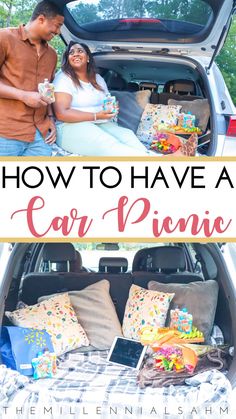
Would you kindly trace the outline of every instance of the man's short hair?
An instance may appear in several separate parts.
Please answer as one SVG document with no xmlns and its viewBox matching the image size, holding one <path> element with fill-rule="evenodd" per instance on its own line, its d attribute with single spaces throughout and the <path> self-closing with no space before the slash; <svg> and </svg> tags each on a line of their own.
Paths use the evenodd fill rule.
<svg viewBox="0 0 236 419">
<path fill-rule="evenodd" d="M 33 11 L 31 18 L 31 21 L 33 21 L 37 19 L 39 15 L 43 15 L 47 18 L 53 18 L 58 15 L 63 16 L 63 13 L 61 9 L 54 3 L 48 0 L 44 0 L 38 3 Z"/>
</svg>

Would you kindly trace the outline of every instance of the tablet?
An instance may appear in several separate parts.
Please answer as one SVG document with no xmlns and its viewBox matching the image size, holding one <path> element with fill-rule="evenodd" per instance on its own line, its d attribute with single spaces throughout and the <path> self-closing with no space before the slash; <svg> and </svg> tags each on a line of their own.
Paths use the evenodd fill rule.
<svg viewBox="0 0 236 419">
<path fill-rule="evenodd" d="M 107 359 L 107 361 L 120 365 L 132 368 L 138 370 L 140 367 L 146 351 L 147 346 L 144 346 L 138 341 L 116 336 L 118 337 L 115 337 L 109 352 Z"/>
</svg>

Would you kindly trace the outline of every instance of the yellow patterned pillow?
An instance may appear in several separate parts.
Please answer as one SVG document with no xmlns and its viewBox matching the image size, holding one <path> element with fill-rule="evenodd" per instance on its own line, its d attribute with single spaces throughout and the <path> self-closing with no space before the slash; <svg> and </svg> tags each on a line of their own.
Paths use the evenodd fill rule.
<svg viewBox="0 0 236 419">
<path fill-rule="evenodd" d="M 133 339 L 140 340 L 140 332 L 143 327 L 147 326 L 160 327 L 164 327 L 170 302 L 175 294 L 173 293 L 166 293 L 148 290 L 143 288 L 136 285 L 132 285 L 130 289 L 128 301 L 127 300 L 125 311 L 123 323 L 123 333 L 125 337 Z"/>
<path fill-rule="evenodd" d="M 44 329 L 50 334 L 56 355 L 59 355 L 82 346 L 89 346 L 89 341 L 85 332 L 81 325 L 79 324 L 74 310 L 71 304 L 68 293 L 60 294 L 38 304 L 14 311 L 5 313 L 11 322 L 16 326 L 33 328 L 41 330 Z"/>
</svg>

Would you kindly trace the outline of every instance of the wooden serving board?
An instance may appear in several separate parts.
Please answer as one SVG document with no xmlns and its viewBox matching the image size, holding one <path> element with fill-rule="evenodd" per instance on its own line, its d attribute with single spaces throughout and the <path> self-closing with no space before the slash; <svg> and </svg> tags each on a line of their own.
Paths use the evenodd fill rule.
<svg viewBox="0 0 236 419">
<path fill-rule="evenodd" d="M 161 345 L 166 345 L 183 344 L 198 343 L 202 343 L 204 342 L 204 338 L 196 338 L 182 339 L 175 337 L 171 338 L 169 340 L 159 344 L 157 340 L 155 343 L 149 345 L 154 349 L 156 348 L 154 347 L 158 347 Z"/>
<path fill-rule="evenodd" d="M 169 343 L 172 344 L 176 344 L 174 343 L 178 344 L 197 343 L 202 343 L 204 342 L 204 338 L 202 337 L 203 338 L 198 337 L 200 338 L 193 338 L 185 339 L 175 338 L 169 341 L 168 340 L 168 345 Z"/>
<path fill-rule="evenodd" d="M 197 132 L 193 132 L 179 131 L 169 131 L 165 130 L 167 131 L 163 131 L 163 133 L 168 133 L 166 134 L 170 133 L 174 134 L 178 136 L 179 135 L 193 135 L 191 134 L 195 133 L 200 136 L 201 134 L 202 136 L 202 132 L 201 131 Z"/>
</svg>

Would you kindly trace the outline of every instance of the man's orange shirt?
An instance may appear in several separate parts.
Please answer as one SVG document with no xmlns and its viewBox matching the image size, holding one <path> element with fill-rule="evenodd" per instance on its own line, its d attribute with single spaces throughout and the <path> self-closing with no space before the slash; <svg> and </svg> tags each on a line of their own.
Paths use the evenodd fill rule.
<svg viewBox="0 0 236 419">
<path fill-rule="evenodd" d="M 29 40 L 23 25 L 18 28 L 12 28 L 0 29 L 0 80 L 10 86 L 27 91 L 38 92 L 38 83 L 43 82 L 45 78 L 52 80 L 56 68 L 57 58 L 55 50 L 49 46 L 46 42 L 42 44 L 43 48 L 40 56 L 38 56 L 36 48 Z M 31 108 L 19 100 L 5 99 L 0 97 L 0 137 L 30 142 L 34 140 L 37 127 L 40 132 L 45 137 L 49 128 L 49 119 L 47 116 L 47 107 L 43 106 L 37 109 Z"/>
</svg>

